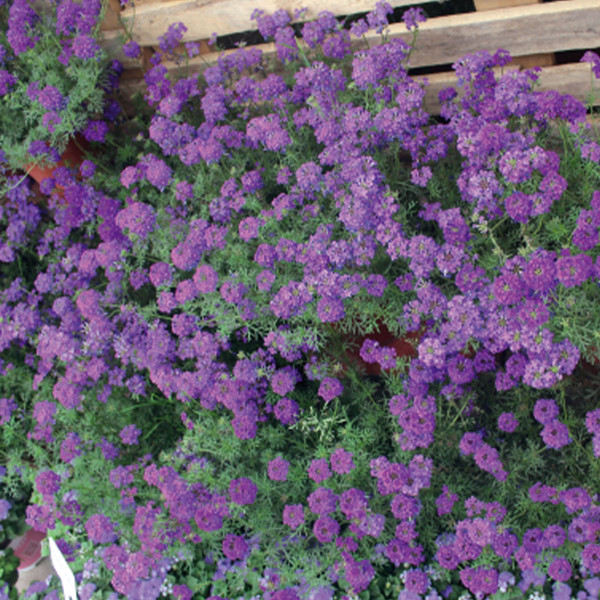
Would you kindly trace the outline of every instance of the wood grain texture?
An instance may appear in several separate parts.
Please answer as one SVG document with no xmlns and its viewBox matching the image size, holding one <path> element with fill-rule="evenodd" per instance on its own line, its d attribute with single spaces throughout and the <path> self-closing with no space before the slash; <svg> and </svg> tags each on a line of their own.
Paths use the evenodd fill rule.
<svg viewBox="0 0 600 600">
<path fill-rule="evenodd" d="M 562 0 L 562 1 L 440 17 L 420 25 L 415 51 L 411 57 L 411 67 L 451 64 L 465 55 L 485 49 L 492 52 L 499 48 L 507 49 L 512 56 L 519 56 L 568 50 L 596 48 L 600 39 L 600 0 Z M 401 25 L 390 25 L 390 37 L 402 37 L 408 41 L 408 36 Z M 376 41 L 376 36 L 371 36 L 372 42 Z"/>
<path fill-rule="evenodd" d="M 417 39 L 416 49 L 411 57 L 411 67 L 451 64 L 466 54 L 486 49 L 493 53 L 497 48 L 504 48 L 514 56 L 518 56 L 597 47 L 600 40 L 600 0 L 562 0 L 556 2 L 513 7 L 486 11 L 438 17 L 421 25 Z M 156 45 L 158 37 L 164 33 L 169 23 L 180 21 L 184 12 L 189 17 L 183 20 L 188 28 L 184 40 L 196 40 L 209 38 L 212 32 L 219 29 L 209 16 L 220 7 L 225 11 L 219 16 L 228 19 L 230 0 L 211 2 L 207 0 L 176 0 L 167 4 L 157 3 L 148 6 L 145 12 L 137 14 L 133 24 L 133 38 L 142 45 Z M 389 37 L 401 37 L 408 41 L 412 38 L 402 23 L 390 25 Z M 245 16 L 240 22 L 243 12 L 239 9 L 236 27 L 251 27 Z M 366 37 L 372 44 L 379 43 L 380 36 L 373 34 Z M 272 55 L 274 49 L 270 44 L 259 45 Z M 351 8 L 360 0 L 343 4 Z M 211 62 L 211 53 L 203 55 L 205 60 Z M 364 42 L 357 40 L 354 46 L 359 47 Z M 122 18 L 126 21 L 131 17 L 124 13 Z M 243 3 L 235 2 L 236 8 Z"/>
<path fill-rule="evenodd" d="M 537 3 L 541 3 L 543 0 L 474 0 L 475 7 L 477 11 L 492 10 L 500 8 L 505 8 L 524 5 Z"/>
<path fill-rule="evenodd" d="M 303 0 L 171 0 L 167 1 L 152 1 L 127 8 L 122 13 L 122 19 L 128 24 L 133 26 L 133 37 L 141 45 L 154 45 L 159 36 L 163 35 L 170 23 L 183 22 L 188 29 L 182 41 L 190 41 L 210 38 L 215 31 L 219 35 L 226 35 L 256 29 L 256 23 L 250 19 L 253 12 L 258 7 L 268 15 L 280 9 L 285 9 L 292 18 L 295 11 L 304 8 L 308 9 L 304 20 L 311 20 L 324 10 L 340 15 L 349 15 L 373 10 L 375 4 L 373 0 Z M 426 2 L 428 0 L 394 0 L 389 3 L 394 6 L 407 6 Z"/>
<path fill-rule="evenodd" d="M 100 25 L 100 30 L 112 30 L 121 28 L 120 15 L 121 11 L 120 0 L 107 0 L 106 5 L 106 10 L 104 18 Z"/>
</svg>

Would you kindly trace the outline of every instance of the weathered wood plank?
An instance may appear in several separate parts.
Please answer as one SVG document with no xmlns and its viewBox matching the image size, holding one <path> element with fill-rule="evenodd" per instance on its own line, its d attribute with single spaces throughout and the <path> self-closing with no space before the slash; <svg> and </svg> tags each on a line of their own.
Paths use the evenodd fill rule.
<svg viewBox="0 0 600 600">
<path fill-rule="evenodd" d="M 505 8 L 517 6 L 534 3 L 539 3 L 543 0 L 478 0 L 474 0 L 475 8 L 478 11 L 493 10 L 501 8 Z"/>
<path fill-rule="evenodd" d="M 487 11 L 438 17 L 421 24 L 416 48 L 411 57 L 411 67 L 430 66 L 453 63 L 466 54 L 486 49 L 492 52 L 499 48 L 505 48 L 514 56 L 518 56 L 597 47 L 600 37 L 600 0 L 562 0 L 556 2 L 513 7 Z M 168 5 L 171 15 L 182 14 L 170 9 L 175 5 L 180 5 L 188 10 L 195 6 L 196 12 L 193 21 L 186 21 L 188 31 L 184 40 L 207 39 L 214 28 L 199 0 L 178 0 Z M 174 16 L 165 21 L 164 12 L 158 11 L 153 18 L 163 15 L 161 21 L 147 28 L 136 18 L 132 33 L 135 40 L 142 45 L 155 45 L 158 37 L 164 33 L 169 23 L 178 21 Z M 389 26 L 389 37 L 401 37 L 409 41 L 413 35 L 407 33 L 403 24 L 399 23 Z M 203 54 L 203 61 L 213 62 L 218 57 L 218 53 Z M 268 54 L 274 54 L 274 47 L 268 43 L 258 46 Z M 379 35 L 372 34 L 366 38 L 372 43 L 378 43 Z M 221 6 L 221 2 L 208 4 L 212 11 L 215 6 Z M 150 17 L 150 12 L 146 12 L 146 22 Z M 356 41 L 357 47 L 364 42 Z M 223 5 L 230 3 L 224 0 Z M 201 27 L 196 25 L 205 22 Z"/>
<path fill-rule="evenodd" d="M 562 0 L 562 1 L 440 17 L 428 21 L 420 26 L 416 49 L 411 58 L 411 67 L 428 66 L 452 63 L 465 55 L 486 49 L 492 52 L 499 48 L 507 49 L 512 56 L 519 56 L 568 50 L 595 48 L 600 41 L 600 0 Z M 392 24 L 390 28 L 390 37 L 409 38 L 401 24 Z M 378 38 L 372 35 L 372 42 Z"/>
<path fill-rule="evenodd" d="M 258 7 L 268 15 L 284 7 L 293 18 L 296 10 L 307 8 L 305 20 L 310 20 L 317 16 L 321 11 L 326 10 L 336 15 L 349 15 L 373 10 L 376 0 L 329 0 L 325 2 L 320 0 L 227 0 L 169 0 L 168 2 L 152 1 L 123 11 L 121 17 L 128 24 L 133 27 L 133 38 L 141 45 L 155 45 L 158 37 L 164 34 L 170 23 L 183 22 L 188 29 L 182 41 L 190 41 L 210 38 L 213 33 L 224 35 L 256 29 L 256 24 L 250 17 L 254 10 Z M 394 0 L 389 3 L 394 6 L 404 6 L 427 2 L 427 0 Z"/>
<path fill-rule="evenodd" d="M 107 0 L 106 7 L 106 11 L 103 19 L 100 25 L 100 30 L 107 30 L 120 29 L 121 27 L 120 17 L 121 9 L 119 0 Z"/>
<path fill-rule="evenodd" d="M 533 54 L 527 56 L 514 58 L 510 65 L 519 66 L 522 68 L 531 68 L 535 66 L 550 66 L 556 64 L 555 54 Z M 513 6 L 520 6 L 541 3 L 543 0 L 475 0 L 475 8 L 479 11 L 491 10 L 501 8 L 505 8 Z"/>
</svg>

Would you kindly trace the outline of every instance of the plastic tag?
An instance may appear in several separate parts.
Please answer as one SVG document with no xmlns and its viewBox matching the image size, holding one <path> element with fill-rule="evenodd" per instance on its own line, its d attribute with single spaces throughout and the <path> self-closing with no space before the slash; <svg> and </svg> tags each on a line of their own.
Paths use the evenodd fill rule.
<svg viewBox="0 0 600 600">
<path fill-rule="evenodd" d="M 48 538 L 49 544 L 50 556 L 52 564 L 62 584 L 65 600 L 77 600 L 76 582 L 75 577 L 64 556 L 56 544 L 53 538 Z"/>
</svg>

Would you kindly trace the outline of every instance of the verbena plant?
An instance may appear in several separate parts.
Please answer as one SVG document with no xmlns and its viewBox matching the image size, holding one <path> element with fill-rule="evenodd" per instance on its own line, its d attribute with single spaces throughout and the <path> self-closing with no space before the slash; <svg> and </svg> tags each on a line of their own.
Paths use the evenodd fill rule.
<svg viewBox="0 0 600 600">
<path fill-rule="evenodd" d="M 106 10 L 101 0 L 62 0 L 34 3 L 30 0 L 16 0 L 0 4 L 0 143 L 2 147 L 2 160 L 15 170 L 34 163 L 57 162 L 68 141 L 77 134 L 94 141 L 103 140 L 113 106 L 104 100 L 110 86 L 112 66 L 105 51 L 98 45 L 97 38 L 100 18 Z"/>
<path fill-rule="evenodd" d="M 172 81 L 158 58 L 146 76 L 148 109 L 113 131 L 77 173 L 59 169 L 61 194 L 48 182 L 48 213 L 28 203 L 27 182 L 15 183 L 2 207 L 6 272 L 2 297 L 2 449 L 10 472 L 25 461 L 34 490 L 27 523 L 54 536 L 78 575 L 81 598 L 260 598 L 264 600 L 354 598 L 515 598 L 544 593 L 559 598 L 596 598 L 600 589 L 599 498 L 600 415 L 593 364 L 597 356 L 600 201 L 600 148 L 585 120 L 585 107 L 571 97 L 536 90 L 537 71 L 502 70 L 511 58 L 503 51 L 468 56 L 454 64 L 460 86 L 441 92 L 442 116 L 435 119 L 422 108 L 426 85 L 409 76 L 411 44 L 385 36 L 389 6 L 383 3 L 347 31 L 326 11 L 295 34 L 288 14 L 255 15 L 261 34 L 276 41 L 277 61 L 255 49 L 238 49 L 198 74 Z M 380 335 L 384 331 L 413 341 L 414 350 L 401 357 Z M 164 56 L 174 50 L 185 28 L 180 23 L 159 40 Z M 403 19 L 415 36 L 423 14 L 411 9 Z M 32 599 L 57 593 L 44 582 L 29 590 Z M 362 38 L 372 28 L 383 35 L 370 48 Z M 140 49 L 130 40 L 124 51 L 134 58 Z M 367 364 L 378 364 L 377 375 L 367 375 Z"/>
</svg>

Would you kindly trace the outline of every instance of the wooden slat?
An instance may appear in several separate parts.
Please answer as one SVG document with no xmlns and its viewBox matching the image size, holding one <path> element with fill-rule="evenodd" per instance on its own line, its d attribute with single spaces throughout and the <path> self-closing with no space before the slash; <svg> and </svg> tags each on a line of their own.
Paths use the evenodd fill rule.
<svg viewBox="0 0 600 600">
<path fill-rule="evenodd" d="M 494 52 L 498 48 L 504 48 L 514 56 L 518 56 L 597 47 L 600 37 L 600 0 L 563 0 L 555 2 L 439 17 L 432 19 L 421 25 L 417 40 L 417 47 L 411 56 L 411 66 L 416 67 L 449 64 L 468 54 L 484 49 Z M 169 23 L 178 20 L 174 18 L 151 24 L 147 21 L 151 15 L 146 12 L 146 23 L 149 27 L 142 27 L 142 21 L 135 20 L 133 36 L 141 45 L 155 45 L 158 37 L 164 33 Z M 198 10 L 195 17 L 186 23 L 188 30 L 186 36 L 188 40 L 209 38 L 214 28 L 202 10 Z M 401 37 L 410 42 L 412 35 L 408 33 L 402 23 L 389 25 L 389 37 Z M 167 6 L 185 5 L 188 11 L 199 2 L 179 0 Z M 204 54 L 199 68 L 206 62 L 215 62 L 219 53 Z M 259 48 L 263 49 L 267 55 L 275 53 L 272 44 L 260 44 Z M 371 34 L 366 36 L 371 44 L 379 43 L 380 37 L 376 34 Z M 359 47 L 363 42 L 358 40 L 354 43 Z M 164 12 L 159 11 L 156 15 L 166 16 Z M 178 13 L 170 9 L 170 14 Z"/>
<path fill-rule="evenodd" d="M 562 1 L 440 17 L 428 21 L 420 26 L 416 50 L 411 56 L 411 67 L 440 65 L 452 63 L 465 55 L 486 49 L 492 52 L 499 48 L 504 48 L 514 56 L 570 50 L 596 48 L 600 39 L 600 0 L 562 0 Z M 402 37 L 408 41 L 409 37 L 401 24 L 392 24 L 390 28 L 390 37 Z M 372 35 L 371 40 L 376 43 L 377 36 Z"/>
<path fill-rule="evenodd" d="M 107 0 L 107 5 L 105 15 L 103 20 L 100 25 L 100 30 L 109 30 L 120 29 L 122 26 L 120 20 L 120 15 L 121 11 L 120 0 Z"/>
<path fill-rule="evenodd" d="M 475 8 L 478 11 L 493 10 L 501 8 L 507 8 L 509 7 L 520 6 L 524 4 L 534 3 L 528 1 L 524 2 L 523 0 L 474 0 Z M 541 2 L 541 0 L 534 0 L 534 2 Z"/>
<path fill-rule="evenodd" d="M 171 0 L 167 2 L 153 1 L 125 9 L 120 17 L 132 28 L 133 38 L 141 45 L 155 45 L 159 36 L 163 35 L 171 23 L 183 22 L 187 28 L 183 41 L 209 39 L 214 32 L 221 36 L 256 29 L 256 23 L 250 18 L 254 10 L 258 8 L 270 15 L 279 9 L 285 8 L 290 16 L 294 18 L 295 10 L 307 8 L 305 20 L 312 20 L 322 11 L 326 10 L 336 15 L 349 15 L 373 10 L 375 2 L 371 0 L 315 0 L 264 0 Z M 426 2 L 428 0 L 394 0 L 389 3 L 395 6 L 407 6 Z"/>
<path fill-rule="evenodd" d="M 533 54 L 526 56 L 513 58 L 511 65 L 519 66 L 524 69 L 531 68 L 535 66 L 550 66 L 556 64 L 555 54 Z M 542 0 L 475 0 L 475 8 L 479 11 L 491 10 L 500 8 L 504 8 L 542 3 Z"/>
</svg>

